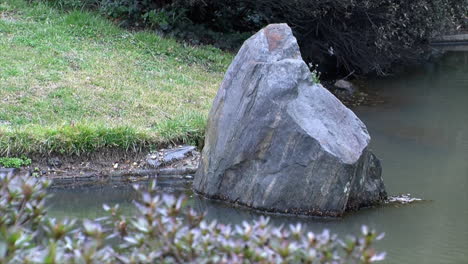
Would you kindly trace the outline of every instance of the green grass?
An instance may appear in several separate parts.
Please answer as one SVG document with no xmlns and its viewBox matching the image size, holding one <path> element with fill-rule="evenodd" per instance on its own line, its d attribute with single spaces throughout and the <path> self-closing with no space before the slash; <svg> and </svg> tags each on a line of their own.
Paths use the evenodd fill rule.
<svg viewBox="0 0 468 264">
<path fill-rule="evenodd" d="M 0 7 L 0 156 L 60 153 L 64 155 L 84 154 L 106 148 L 118 148 L 133 152 L 154 145 L 162 145 L 171 142 L 197 142 L 202 138 L 207 114 L 227 66 L 232 59 L 232 55 L 209 46 L 195 47 L 176 42 L 147 31 L 133 32 L 121 29 L 93 12 L 79 11 L 63 12 L 41 2 L 27 3 L 23 0 L 2 0 Z"/>
</svg>

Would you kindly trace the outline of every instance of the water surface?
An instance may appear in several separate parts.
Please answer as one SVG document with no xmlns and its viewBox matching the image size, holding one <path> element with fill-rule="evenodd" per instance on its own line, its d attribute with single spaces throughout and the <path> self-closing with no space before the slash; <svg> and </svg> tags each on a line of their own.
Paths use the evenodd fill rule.
<svg viewBox="0 0 468 264">
<path fill-rule="evenodd" d="M 430 63 L 396 76 L 370 82 L 370 89 L 377 90 L 385 99 L 386 103 L 381 105 L 354 109 L 356 113 L 367 125 L 373 140 L 370 148 L 382 159 L 385 183 L 390 194 L 410 193 L 428 201 L 404 206 L 391 206 L 364 210 L 349 214 L 341 219 L 324 219 L 278 216 L 271 216 L 273 224 L 285 224 L 301 222 L 313 231 L 321 231 L 324 227 L 342 235 L 358 232 L 361 225 L 365 224 L 386 233 L 385 239 L 377 247 L 388 252 L 386 263 L 468 263 L 468 51 L 450 52 L 437 62 Z M 111 185 L 97 188 L 82 188 L 63 190 L 54 190 L 55 197 L 52 203 L 51 214 L 58 217 L 69 216 L 86 217 L 91 218 L 103 215 L 100 203 L 119 203 L 125 211 L 131 213 L 131 202 L 136 196 L 130 187 L 115 187 Z M 201 211 L 206 211 L 208 218 L 227 223 L 239 223 L 244 220 L 257 218 L 261 214 L 240 208 L 233 208 L 223 203 L 203 200 L 191 194 L 190 183 L 185 180 L 159 182 L 162 192 L 184 193 L 190 196 L 192 205 Z"/>
</svg>

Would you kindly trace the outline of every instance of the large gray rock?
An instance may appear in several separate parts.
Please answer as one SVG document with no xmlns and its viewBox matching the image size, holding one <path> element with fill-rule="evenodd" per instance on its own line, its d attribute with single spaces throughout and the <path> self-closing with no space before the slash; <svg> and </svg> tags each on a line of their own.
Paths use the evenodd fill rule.
<svg viewBox="0 0 468 264">
<path fill-rule="evenodd" d="M 301 56 L 297 42 L 287 24 L 274 24 L 265 28 L 246 41 L 231 65 L 219 90 L 210 113 L 202 159 L 194 181 L 194 190 L 206 197 L 229 201 L 265 211 L 313 215 L 340 216 L 347 210 L 375 204 L 386 198 L 379 160 L 367 149 L 370 137 L 364 124 L 334 96 L 320 85 L 312 83 L 309 70 Z"/>
</svg>

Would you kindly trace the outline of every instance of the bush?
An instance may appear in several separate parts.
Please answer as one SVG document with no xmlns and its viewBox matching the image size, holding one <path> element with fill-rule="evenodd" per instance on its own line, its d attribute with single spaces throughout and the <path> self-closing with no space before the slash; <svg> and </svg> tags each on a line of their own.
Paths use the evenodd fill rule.
<svg viewBox="0 0 468 264">
<path fill-rule="evenodd" d="M 363 228 L 361 236 L 343 241 L 326 231 L 320 234 L 307 233 L 298 225 L 287 228 L 276 228 L 269 225 L 268 220 L 264 218 L 252 223 L 245 222 L 240 226 L 231 226 L 203 220 L 203 216 L 184 206 L 184 199 L 166 195 L 160 196 L 155 195 L 155 183 L 147 190 L 138 189 L 140 193 L 140 200 L 134 203 L 138 211 L 134 216 L 128 217 L 121 214 L 118 206 L 103 206 L 110 216 L 94 220 L 84 220 L 79 225 L 77 220 L 58 220 L 47 217 L 45 206 L 47 195 L 45 190 L 49 184 L 44 180 L 8 175 L 0 175 L 0 263 L 369 263 L 383 259 L 385 254 L 377 253 L 371 248 L 373 242 L 381 238 L 373 231 Z"/>
<path fill-rule="evenodd" d="M 370 1 L 338 0 L 304 0 L 290 1 L 276 0 L 208 1 L 204 0 L 205 6 L 198 0 L 197 12 L 188 13 L 190 18 L 197 23 L 203 23 L 212 29 L 225 32 L 244 31 L 255 31 L 269 23 L 287 23 L 292 27 L 300 45 L 304 58 L 309 63 L 318 64 L 322 67 L 320 71 L 346 74 L 353 71 L 358 74 L 367 74 L 371 73 L 386 74 L 394 65 L 416 62 L 425 58 L 429 42 L 434 37 L 459 26 L 468 13 L 468 0 L 418 0 L 414 1 L 400 0 L 374 0 Z"/>
<path fill-rule="evenodd" d="M 32 160 L 24 156 L 20 158 L 8 157 L 0 157 L 0 166 L 7 168 L 19 168 L 23 166 L 27 166 L 31 164 Z"/>
</svg>

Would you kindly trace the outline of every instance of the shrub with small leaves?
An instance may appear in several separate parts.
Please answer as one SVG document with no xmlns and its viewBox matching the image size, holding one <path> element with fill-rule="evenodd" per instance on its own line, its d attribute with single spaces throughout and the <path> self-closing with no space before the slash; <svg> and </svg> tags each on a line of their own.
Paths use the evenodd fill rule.
<svg viewBox="0 0 468 264">
<path fill-rule="evenodd" d="M 23 166 L 27 166 L 31 164 L 31 159 L 24 157 L 19 158 L 5 157 L 0 157 L 0 165 L 1 167 L 10 168 L 19 168 Z"/>
<path fill-rule="evenodd" d="M 138 212 L 132 216 L 123 215 L 117 206 L 103 206 L 110 216 L 93 220 L 83 220 L 79 225 L 77 220 L 58 220 L 47 217 L 44 205 L 47 196 L 45 188 L 50 184 L 44 180 L 11 175 L 0 175 L 0 263 L 370 263 L 384 259 L 385 254 L 376 252 L 372 247 L 373 242 L 383 237 L 363 226 L 361 236 L 341 240 L 326 230 L 319 234 L 305 231 L 300 224 L 292 225 L 287 228 L 271 226 L 267 218 L 262 218 L 252 223 L 245 222 L 237 226 L 205 221 L 202 216 L 186 206 L 184 198 L 167 195 L 157 196 L 154 182 L 147 188 L 135 187 L 140 194 L 140 199 L 134 203 Z"/>
</svg>

